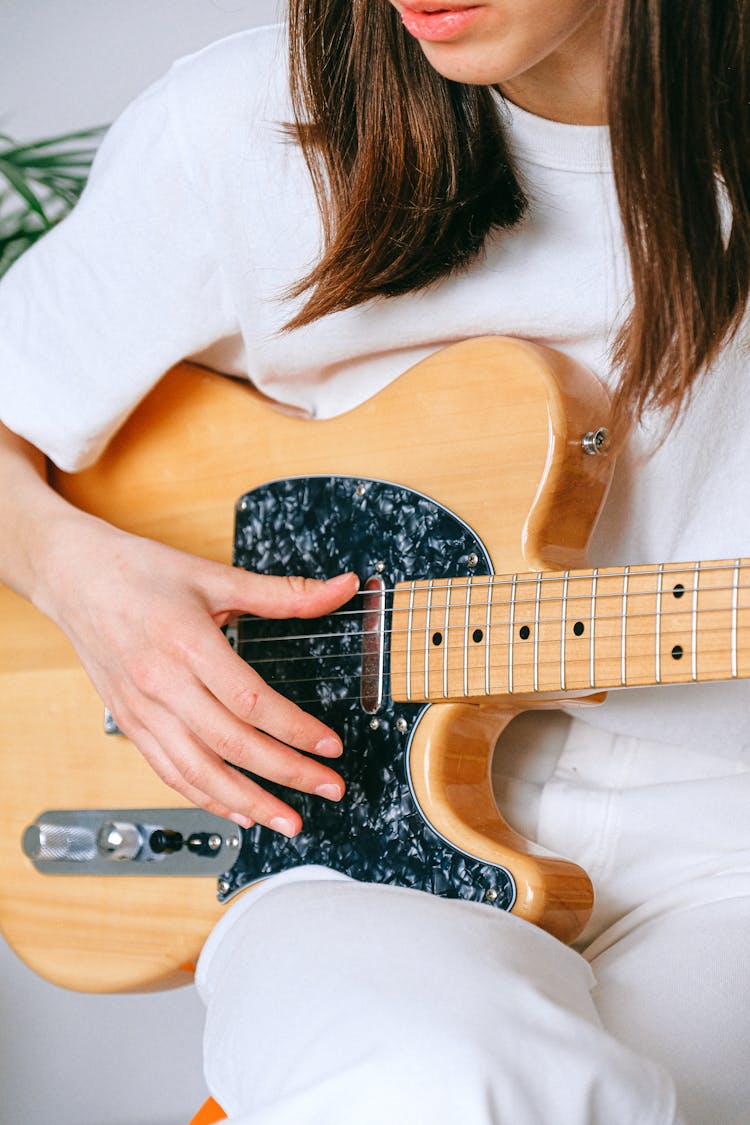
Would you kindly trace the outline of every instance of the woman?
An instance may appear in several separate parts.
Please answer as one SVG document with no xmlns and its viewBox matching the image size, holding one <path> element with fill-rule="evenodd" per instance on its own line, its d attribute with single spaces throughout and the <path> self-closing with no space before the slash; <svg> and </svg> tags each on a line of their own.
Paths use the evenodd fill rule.
<svg viewBox="0 0 750 1125">
<path fill-rule="evenodd" d="M 293 836 L 301 825 L 296 811 L 224 764 L 226 758 L 266 778 L 336 801 L 343 782 L 328 762 L 343 752 L 339 736 L 285 701 L 228 651 L 215 627 L 236 612 L 317 616 L 348 600 L 357 584 L 350 574 L 324 584 L 242 574 L 124 534 L 68 506 L 42 482 L 40 450 L 68 470 L 88 464 L 167 366 L 189 354 L 230 373 L 248 372 L 269 396 L 322 417 L 354 406 L 443 342 L 486 333 L 511 334 L 549 342 L 595 369 L 615 390 L 621 467 L 591 553 L 596 564 L 743 555 L 750 523 L 736 488 L 749 469 L 746 442 L 732 440 L 748 394 L 741 376 L 750 267 L 747 0 L 674 5 L 636 0 L 491 0 L 481 3 L 368 0 L 292 0 L 289 71 L 277 30 L 233 37 L 180 64 L 130 108 L 108 136 L 86 194 L 73 216 L 16 265 L 0 292 L 4 435 L 0 576 L 43 609 L 71 637 L 96 688 L 160 776 L 191 801 L 245 825 L 256 821 Z M 749 916 L 745 685 L 630 694 L 532 744 L 505 748 L 508 789 L 530 797 L 515 813 L 543 843 L 582 862 L 596 880 L 598 905 L 577 954 L 511 917 L 390 888 L 361 886 L 321 869 L 301 869 L 242 896 L 205 947 L 198 979 L 209 1008 L 206 1061 L 211 1087 L 227 1109 L 252 1121 L 744 1121 L 750 1092 L 744 1062 L 748 975 L 739 947 Z"/>
</svg>

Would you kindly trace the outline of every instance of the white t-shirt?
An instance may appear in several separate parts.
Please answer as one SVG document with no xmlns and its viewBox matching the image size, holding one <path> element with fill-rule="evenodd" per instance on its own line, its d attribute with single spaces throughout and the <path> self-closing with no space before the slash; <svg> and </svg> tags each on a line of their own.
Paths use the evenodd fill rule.
<svg viewBox="0 0 750 1125">
<path fill-rule="evenodd" d="M 303 301 L 282 296 L 316 261 L 322 234 L 310 177 L 299 149 L 283 131 L 291 119 L 283 28 L 269 28 L 237 34 L 181 61 L 131 105 L 108 133 L 82 199 L 72 215 L 19 260 L 0 285 L 0 414 L 5 424 L 37 445 L 61 467 L 72 471 L 92 462 L 124 419 L 171 365 L 189 355 L 229 373 L 248 375 L 264 394 L 318 417 L 332 416 L 364 400 L 430 352 L 456 340 L 484 334 L 508 334 L 540 341 L 570 354 L 611 383 L 608 347 L 629 300 L 628 273 L 611 170 L 607 128 L 564 125 L 537 118 L 499 101 L 519 174 L 531 201 L 528 215 L 514 231 L 490 236 L 483 256 L 466 271 L 418 293 L 372 301 L 287 334 L 279 331 Z M 620 461 L 610 499 L 594 535 L 591 558 L 598 565 L 750 555 L 750 510 L 741 485 L 750 479 L 750 444 L 746 439 L 750 402 L 746 331 L 722 354 L 678 425 L 649 460 L 659 422 L 641 429 Z M 586 711 L 586 721 L 612 730 L 692 745 L 727 757 L 750 756 L 750 688 L 746 682 L 613 692 L 603 707 Z"/>
</svg>

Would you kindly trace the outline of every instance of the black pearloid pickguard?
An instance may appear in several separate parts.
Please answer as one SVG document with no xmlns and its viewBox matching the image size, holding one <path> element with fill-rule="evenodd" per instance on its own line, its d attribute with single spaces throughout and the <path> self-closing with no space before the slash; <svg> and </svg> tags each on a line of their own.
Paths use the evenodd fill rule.
<svg viewBox="0 0 750 1125">
<path fill-rule="evenodd" d="M 257 779 L 301 812 L 304 827 L 291 841 L 259 825 L 244 833 L 240 857 L 227 875 L 221 898 L 226 898 L 259 877 L 302 864 L 324 864 L 361 880 L 403 885 L 445 896 L 485 901 L 508 910 L 515 899 L 515 886 L 509 871 L 462 854 L 434 832 L 417 809 L 409 784 L 406 763 L 409 738 L 424 706 L 390 701 L 387 645 L 383 704 L 374 716 L 365 712 L 360 703 L 361 640 L 360 597 L 343 608 L 355 613 L 307 621 L 241 620 L 238 632 L 239 651 L 270 684 L 336 730 L 344 741 L 344 756 L 332 763 L 345 779 L 348 790 L 340 803 L 333 803 Z M 261 573 L 323 577 L 354 570 L 363 582 L 379 570 L 388 591 L 399 581 L 490 573 L 489 559 L 481 542 L 462 521 L 428 497 L 393 484 L 376 480 L 319 476 L 271 482 L 245 495 L 237 505 L 234 564 Z"/>
</svg>

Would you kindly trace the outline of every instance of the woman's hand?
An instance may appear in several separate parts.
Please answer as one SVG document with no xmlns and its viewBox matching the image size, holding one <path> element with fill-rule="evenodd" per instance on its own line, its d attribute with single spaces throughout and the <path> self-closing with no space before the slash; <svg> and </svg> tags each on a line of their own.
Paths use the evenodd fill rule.
<svg viewBox="0 0 750 1125">
<path fill-rule="evenodd" d="M 155 542 L 129 535 L 82 513 L 69 511 L 58 527 L 34 601 L 69 635 L 91 680 L 124 733 L 134 742 L 163 781 L 195 804 L 247 827 L 256 821 L 291 837 L 301 829 L 301 818 L 295 810 L 225 763 L 233 763 L 269 780 L 331 800 L 341 799 L 345 783 L 334 770 L 309 755 L 336 759 L 343 751 L 337 734 L 268 686 L 232 649 L 218 628 L 241 612 L 276 618 L 323 616 L 349 600 L 359 587 L 356 574 L 341 575 L 325 582 L 294 577 L 262 576 L 194 557 Z"/>
</svg>

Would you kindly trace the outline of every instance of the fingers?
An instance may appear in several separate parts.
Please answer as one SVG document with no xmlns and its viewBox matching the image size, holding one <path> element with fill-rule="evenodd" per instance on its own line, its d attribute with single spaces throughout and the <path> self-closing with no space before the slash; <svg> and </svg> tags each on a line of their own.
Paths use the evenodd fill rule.
<svg viewBox="0 0 750 1125">
<path fill-rule="evenodd" d="M 121 724 L 165 783 L 201 807 L 245 825 L 256 821 L 288 836 L 300 831 L 301 820 L 297 811 L 225 763 L 229 762 L 265 779 L 336 802 L 345 790 L 343 779 L 327 765 L 306 754 L 337 758 L 342 752 L 341 740 L 330 728 L 269 687 L 256 672 L 235 653 L 215 626 L 200 631 L 200 643 L 196 643 L 195 623 L 187 614 L 175 634 L 180 660 L 164 659 L 140 669 L 136 695 L 118 712 L 130 725 Z"/>
<path fill-rule="evenodd" d="M 224 707 L 244 724 L 257 728 L 283 743 L 323 757 L 338 757 L 343 749 L 339 736 L 327 726 L 266 684 L 259 674 L 229 647 L 219 631 L 206 637 L 199 653 L 193 654 L 192 671 Z"/>
<path fill-rule="evenodd" d="M 224 763 L 217 755 L 164 711 L 158 719 L 151 722 L 149 731 L 144 728 L 128 733 L 159 776 L 167 785 L 195 804 L 215 814 L 232 820 L 246 828 L 257 822 L 288 836 L 294 836 L 300 831 L 302 823 L 298 812 L 255 782 Z M 272 778 L 283 782 L 283 774 L 293 775 L 294 765 L 275 766 L 279 748 L 271 746 L 265 756 L 257 746 L 249 757 L 262 759 L 269 773 L 282 776 Z M 287 748 L 283 748 L 290 757 L 303 758 Z M 344 783 L 339 783 L 342 793 Z"/>
<path fill-rule="evenodd" d="M 259 575 L 192 557 L 150 541 L 118 537 L 118 568 L 106 570 L 107 582 L 98 582 L 99 569 L 92 570 L 91 595 L 81 613 L 75 600 L 66 629 L 94 683 L 129 736 L 165 783 L 196 805 L 247 826 L 255 821 L 290 836 L 301 830 L 301 819 L 296 810 L 232 767 L 236 765 L 270 781 L 333 801 L 344 793 L 344 781 L 328 765 L 306 755 L 334 758 L 342 753 L 341 741 L 331 729 L 273 690 L 229 646 L 217 627 L 239 611 L 276 618 L 323 616 L 353 597 L 359 585 L 356 574 L 343 574 L 327 581 Z M 129 612 L 134 601 L 140 612 Z"/>
<path fill-rule="evenodd" d="M 179 768 L 162 748 L 154 736 L 144 728 L 140 730 L 129 730 L 128 735 L 154 771 L 167 786 L 184 797 L 193 804 L 221 817 L 232 820 L 248 828 L 254 823 L 246 814 L 236 814 L 231 808 L 188 783 L 183 776 Z"/>
<path fill-rule="evenodd" d="M 345 789 L 343 779 L 329 766 L 268 735 L 254 725 L 244 723 L 230 713 L 207 692 L 192 696 L 190 709 L 183 709 L 182 718 L 194 736 L 220 760 L 228 761 L 261 777 L 293 789 L 336 801 L 342 797 Z M 262 819 L 255 805 L 250 811 L 256 819 Z M 205 790 L 205 781 L 195 781 Z M 276 695 L 263 685 L 268 695 Z M 275 717 L 272 706 L 271 717 Z"/>
</svg>

